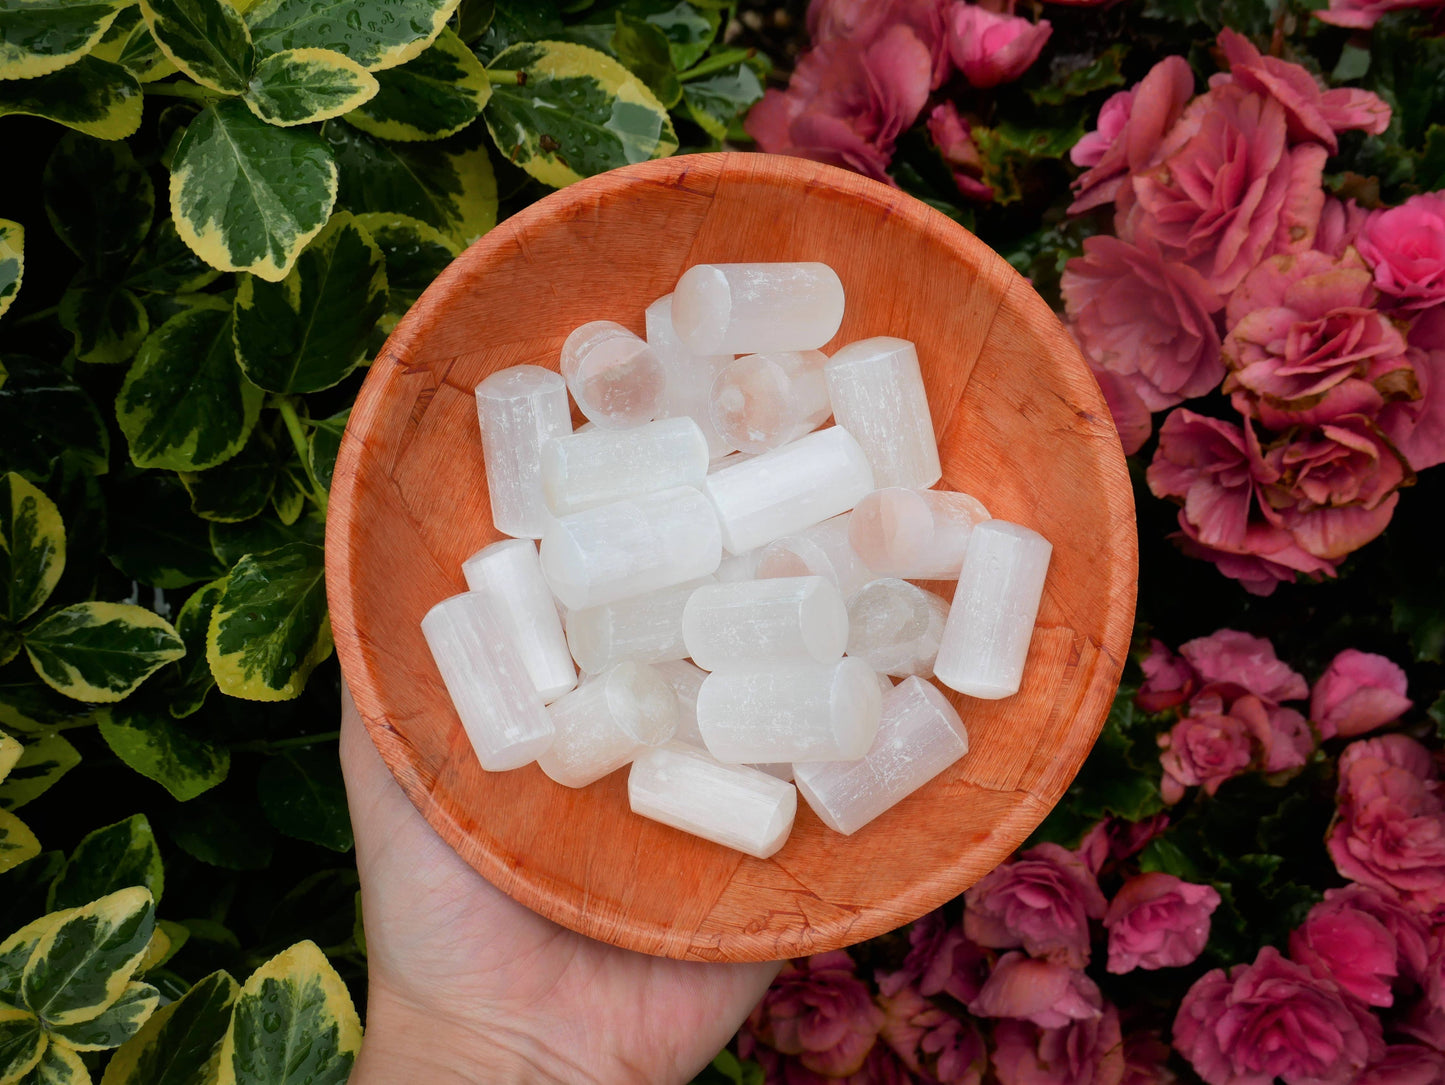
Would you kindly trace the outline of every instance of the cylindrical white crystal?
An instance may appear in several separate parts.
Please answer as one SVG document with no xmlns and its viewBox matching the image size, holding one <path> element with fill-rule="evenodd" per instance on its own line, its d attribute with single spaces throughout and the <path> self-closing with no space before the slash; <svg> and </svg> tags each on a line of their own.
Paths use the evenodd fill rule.
<svg viewBox="0 0 1445 1085">
<path fill-rule="evenodd" d="M 489 771 L 508 771 L 534 761 L 553 742 L 554 726 L 511 637 L 501 602 L 488 592 L 471 592 L 446 599 L 431 608 L 420 625 L 449 695 L 482 767 Z"/>
<path fill-rule="evenodd" d="M 777 763 L 761 763 L 750 766 L 777 779 L 791 783 L 794 777 L 793 766 L 785 761 Z"/>
<path fill-rule="evenodd" d="M 698 692 L 708 673 L 685 660 L 675 660 L 652 664 L 653 669 L 669 683 L 678 699 L 679 717 L 673 741 L 705 748 L 697 723 L 696 705 Z"/>
<path fill-rule="evenodd" d="M 873 739 L 880 713 L 881 697 L 875 672 L 862 660 L 845 658 L 833 664 L 787 663 L 737 665 L 710 673 L 699 691 L 697 706 L 699 727 L 710 754 L 726 763 L 790 762 L 816 760 L 844 760 L 863 756 Z"/>
<path fill-rule="evenodd" d="M 584 434 L 571 434 L 548 441 L 541 449 L 541 475 L 543 491 L 550 511 L 557 517 L 640 494 L 682 485 L 698 486 L 707 474 L 709 459 L 706 439 L 693 419 L 682 417 L 655 421 L 627 430 L 598 429 Z"/>
<path fill-rule="evenodd" d="M 876 486 L 927 488 L 940 480 L 942 471 L 927 398 L 914 343 L 893 337 L 878 337 L 852 343 L 837 352 L 824 369 L 836 422 L 853 432 L 873 467 Z"/>
<path fill-rule="evenodd" d="M 702 751 L 678 743 L 640 752 L 630 770 L 628 791 L 631 809 L 636 814 L 764 860 L 778 851 L 786 840 L 795 818 L 797 790 L 790 784 L 743 765 L 722 765 Z"/>
<path fill-rule="evenodd" d="M 742 554 L 725 556 L 720 563 L 716 575 L 717 582 L 735 582 L 756 579 L 756 572 L 762 549 L 755 549 Z"/>
<path fill-rule="evenodd" d="M 500 615 L 508 625 L 509 636 L 543 701 L 549 702 L 576 687 L 577 676 L 553 597 L 542 575 L 536 544 L 528 539 L 498 541 L 476 552 L 463 563 L 463 571 L 469 590 L 476 592 L 490 592 L 500 605 Z"/>
<path fill-rule="evenodd" d="M 931 676 L 950 605 L 941 597 L 900 579 L 886 578 L 872 581 L 848 599 L 849 629 L 847 654 L 863 659 L 878 672 L 897 676 L 919 675 L 926 678 Z"/>
<path fill-rule="evenodd" d="M 828 359 L 821 351 L 784 351 L 745 355 L 720 368 L 710 393 L 710 416 L 717 431 L 730 443 L 746 453 L 766 452 L 820 426 L 832 414 L 823 369 Z"/>
<path fill-rule="evenodd" d="M 719 459 L 735 448 L 718 432 L 711 419 L 710 396 L 712 385 L 720 370 L 734 359 L 732 353 L 707 356 L 693 353 L 682 343 L 672 324 L 672 294 L 652 302 L 645 312 L 646 340 L 662 363 L 666 374 L 666 386 L 662 408 L 658 417 L 691 417 L 698 425 L 708 443 L 710 459 Z"/>
<path fill-rule="evenodd" d="M 794 578 L 744 581 L 699 587 L 688 599 L 682 613 L 682 629 L 688 655 L 698 667 L 708 670 L 753 662 L 804 661 L 829 664 L 841 658 L 848 640 L 847 606 L 837 588 L 822 577 L 808 576 Z"/>
<path fill-rule="evenodd" d="M 703 485 L 717 512 L 725 548 L 734 555 L 743 553 L 846 512 L 873 488 L 871 468 L 858 443 L 839 425 L 804 436 L 782 447 L 710 473 Z"/>
<path fill-rule="evenodd" d="M 672 739 L 679 716 L 676 694 L 663 678 L 647 665 L 625 661 L 587 681 L 580 687 L 547 708 L 557 733 L 551 747 L 538 757 L 538 765 L 551 780 L 568 787 L 584 787 L 623 766 L 642 748 L 660 745 Z"/>
<path fill-rule="evenodd" d="M 716 570 L 722 555 L 718 520 L 708 499 L 694 487 L 677 487 L 612 503 L 556 519 L 543 537 L 540 554 L 543 572 L 552 591 L 570 610 L 596 606 L 708 576 Z"/>
<path fill-rule="evenodd" d="M 603 429 L 629 428 L 653 419 L 662 407 L 666 384 L 666 375 L 661 361 L 645 341 L 621 325 L 611 321 L 593 321 L 576 328 L 565 341 L 561 351 L 560 368 L 567 386 L 583 415 Z"/>
<path fill-rule="evenodd" d="M 689 653 L 684 643 L 683 620 L 684 607 L 692 593 L 701 586 L 713 583 L 713 577 L 707 577 L 624 600 L 568 612 L 566 619 L 566 640 L 572 656 L 584 672 L 595 675 L 625 658 L 646 664 L 685 659 Z"/>
<path fill-rule="evenodd" d="M 935 675 L 944 685 L 971 696 L 992 700 L 1018 692 L 1053 547 L 1048 540 L 1026 527 L 1000 520 L 989 520 L 977 525 L 971 536 L 935 664 Z"/>
<path fill-rule="evenodd" d="M 957 492 L 889 487 L 874 491 L 861 500 L 850 515 L 849 536 L 853 548 L 876 575 L 910 579 L 956 579 L 974 526 L 991 518 L 986 508 L 975 497 Z"/>
<path fill-rule="evenodd" d="M 499 531 L 515 537 L 540 538 L 551 518 L 544 501 L 540 478 L 540 447 L 550 438 L 571 433 L 571 417 L 565 381 L 556 372 L 524 364 L 495 372 L 476 386 L 475 392 L 493 522 Z"/>
<path fill-rule="evenodd" d="M 812 575 L 823 576 L 836 586 L 846 599 L 875 576 L 852 547 L 849 536 L 849 521 L 852 514 L 848 513 L 825 521 L 794 535 L 789 535 L 768 544 L 760 550 L 755 573 L 758 579 Z"/>
<path fill-rule="evenodd" d="M 861 760 L 799 763 L 794 765 L 795 781 L 805 800 L 826 826 L 844 835 L 855 832 L 948 768 L 968 751 L 967 732 L 957 712 L 938 689 L 919 677 L 906 678 L 884 698 L 881 719 L 874 742 Z"/>
<path fill-rule="evenodd" d="M 673 323 L 683 342 L 695 352 L 705 355 L 751 353 L 773 350 L 810 350 L 820 348 L 836 334 L 844 313 L 844 293 L 841 281 L 833 269 L 822 263 L 695 264 L 682 275 L 673 294 Z"/>
</svg>

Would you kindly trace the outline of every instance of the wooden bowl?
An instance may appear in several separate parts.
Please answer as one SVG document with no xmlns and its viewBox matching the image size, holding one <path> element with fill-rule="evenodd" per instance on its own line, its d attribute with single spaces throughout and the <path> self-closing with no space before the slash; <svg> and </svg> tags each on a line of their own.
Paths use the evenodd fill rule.
<svg viewBox="0 0 1445 1085">
<path fill-rule="evenodd" d="M 347 427 L 334 477 L 326 546 L 331 614 L 340 663 L 373 739 L 403 789 L 440 835 L 483 876 L 522 903 L 566 927 L 621 947 L 677 958 L 735 961 L 791 957 L 829 950 L 885 933 L 956 896 L 1011 854 L 1053 806 L 1077 772 L 1105 720 L 1131 638 L 1138 547 L 1129 477 L 1104 399 L 1067 332 L 1025 279 L 966 230 L 896 189 L 810 161 L 756 154 L 708 154 L 642 163 L 577 183 L 509 218 L 457 258 L 403 318 L 370 370 Z M 626 769 L 580 791 L 554 785 L 535 766 L 489 775 L 477 763 L 418 629 L 431 605 L 464 589 L 462 560 L 500 535 L 492 525 L 472 388 L 495 369 L 525 363 L 555 368 L 565 335 L 584 321 L 612 318 L 642 333 L 644 306 L 671 290 L 684 269 L 697 262 L 825 260 L 847 288 L 848 311 L 830 351 L 854 339 L 882 334 L 909 338 L 918 345 L 943 461 L 942 488 L 973 493 L 997 516 L 1036 528 L 1055 548 L 1021 692 L 1008 700 L 981 701 L 950 694 L 968 726 L 972 749 L 962 762 L 849 838 L 826 829 L 801 800 L 791 839 L 771 860 L 750 858 L 629 813 Z"/>
</svg>

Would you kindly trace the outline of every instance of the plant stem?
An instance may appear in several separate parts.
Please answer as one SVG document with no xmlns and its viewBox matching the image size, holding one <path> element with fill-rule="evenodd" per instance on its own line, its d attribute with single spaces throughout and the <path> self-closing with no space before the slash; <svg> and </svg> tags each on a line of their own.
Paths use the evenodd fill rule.
<svg viewBox="0 0 1445 1085">
<path fill-rule="evenodd" d="M 13 321 L 11 327 L 17 327 L 46 319 L 57 314 L 60 306 L 54 305 L 27 314 Z"/>
<path fill-rule="evenodd" d="M 729 68 L 755 55 L 755 50 L 737 48 L 724 51 L 704 59 L 692 68 L 678 75 L 679 82 L 684 82 L 708 76 Z"/>
<path fill-rule="evenodd" d="M 487 69 L 486 73 L 489 83 L 496 85 L 525 85 L 526 79 L 525 70 L 511 70 Z"/>
<path fill-rule="evenodd" d="M 276 396 L 273 400 L 281 415 L 296 451 L 302 463 L 313 491 L 313 499 L 324 516 L 328 506 L 327 491 L 319 482 L 315 476 L 311 462 L 308 440 L 295 406 L 294 397 Z"/>
<path fill-rule="evenodd" d="M 152 83 L 144 86 L 145 93 L 159 96 L 180 98 L 203 101 L 219 97 L 217 93 L 206 88 L 190 83 Z"/>
<path fill-rule="evenodd" d="M 339 740 L 340 731 L 336 730 L 273 740 L 258 740 L 236 744 L 229 746 L 232 752 L 276 753 L 291 749 L 308 747 Z"/>
</svg>

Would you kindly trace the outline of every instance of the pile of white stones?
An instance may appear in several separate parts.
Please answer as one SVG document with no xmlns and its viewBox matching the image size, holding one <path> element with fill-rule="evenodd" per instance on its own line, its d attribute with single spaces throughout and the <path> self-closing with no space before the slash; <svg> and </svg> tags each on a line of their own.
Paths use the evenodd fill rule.
<svg viewBox="0 0 1445 1085">
<path fill-rule="evenodd" d="M 487 546 L 463 564 L 469 591 L 437 604 L 422 621 L 423 632 L 483 769 L 502 772 L 533 762 L 558 784 L 579 789 L 630 763 L 629 794 L 633 812 L 764 859 L 780 849 L 793 826 L 798 790 L 827 827 L 850 835 L 944 770 L 968 750 L 965 724 L 930 678 L 973 698 L 1001 698 L 1018 691 L 1051 551 L 1051 543 L 1025 527 L 995 519 L 969 495 L 930 489 L 943 475 L 915 345 L 888 336 L 853 342 L 829 358 L 817 349 L 834 337 L 844 316 L 843 284 L 826 264 L 698 264 L 646 311 L 646 340 L 609 320 L 584 324 L 566 339 L 557 372 L 526 364 L 496 372 L 475 389 L 494 524 L 513 538 Z M 958 580 L 952 605 L 909 580 Z M 589 423 L 572 431 L 568 391 Z"/>
</svg>

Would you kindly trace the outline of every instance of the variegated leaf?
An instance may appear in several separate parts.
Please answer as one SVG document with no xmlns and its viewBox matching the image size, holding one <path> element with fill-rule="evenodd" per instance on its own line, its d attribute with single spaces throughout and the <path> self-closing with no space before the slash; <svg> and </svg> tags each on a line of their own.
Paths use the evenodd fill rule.
<svg viewBox="0 0 1445 1085">
<path fill-rule="evenodd" d="M 111 279 L 126 266 L 151 229 L 155 208 L 155 190 L 149 177 L 126 144 L 96 139 L 69 132 L 61 137 L 47 160 L 43 176 L 46 214 L 58 237 L 84 262 L 86 271 L 93 277 Z"/>
<path fill-rule="evenodd" d="M 111 281 L 80 282 L 68 289 L 62 297 L 59 308 L 60 323 L 73 337 L 73 349 L 78 360 L 92 364 L 123 364 L 135 354 L 150 330 L 147 311 L 133 292 Z"/>
<path fill-rule="evenodd" d="M 372 71 L 398 66 L 418 55 L 437 37 L 456 8 L 460 0 L 262 0 L 248 11 L 246 19 L 258 50 L 264 54 L 295 48 L 314 47 L 338 51 Z"/>
<path fill-rule="evenodd" d="M 154 930 L 154 904 L 147 889 L 136 887 L 118 891 L 74 911 L 42 936 L 23 971 L 21 989 L 25 1005 L 40 1017 L 48 1029 L 96 1019 L 123 994 Z"/>
<path fill-rule="evenodd" d="M 76 1052 L 57 1040 L 53 1031 L 49 1036 L 50 1040 L 40 1060 L 31 1071 L 18 1081 L 16 1085 L 91 1085 L 92 1080 L 83 1061 Z"/>
<path fill-rule="evenodd" d="M 7 734 L 0 732 L 0 784 L 5 778 L 18 761 L 23 752 L 24 747 L 18 740 Z"/>
<path fill-rule="evenodd" d="M 184 74 L 202 85 L 224 93 L 239 94 L 245 90 L 255 60 L 248 30 L 241 14 L 223 0 L 140 0 L 141 12 L 152 35 L 162 51 Z"/>
<path fill-rule="evenodd" d="M 164 873 L 160 852 L 148 819 L 141 813 L 129 818 L 93 831 L 83 838 L 52 883 L 47 898 L 47 909 L 78 907 L 123 888 L 138 886 L 145 888 L 158 903 L 164 890 Z"/>
<path fill-rule="evenodd" d="M 39 841 L 29 827 L 15 815 L 7 811 L 0 811 L 0 875 L 39 854 L 42 849 Z"/>
<path fill-rule="evenodd" d="M 25 649 L 40 678 L 66 696 L 93 703 L 107 703 L 123 699 L 160 666 L 184 656 L 185 647 L 170 624 L 153 612 L 137 605 L 92 601 L 52 611 L 25 634 Z"/>
<path fill-rule="evenodd" d="M 122 1045 L 112 1057 L 100 1085 L 199 1085 L 214 1082 L 221 1044 L 229 1023 L 231 1008 L 239 992 L 239 987 L 231 976 L 221 970 L 200 980 L 183 997 L 155 1012 L 136 1035 Z"/>
<path fill-rule="evenodd" d="M 177 68 L 161 50 L 144 21 L 138 4 L 128 4 L 122 8 L 106 33 L 89 55 L 126 67 L 142 84 L 159 80 L 177 72 Z"/>
<path fill-rule="evenodd" d="M 0 316 L 4 315 L 14 301 L 22 284 L 24 265 L 24 229 L 20 224 L 7 219 L 0 219 Z M 0 387 L 5 383 L 0 376 Z"/>
<path fill-rule="evenodd" d="M 58 734 L 45 734 L 25 744 L 24 750 L 0 786 L 0 809 L 15 811 L 39 797 L 82 760 L 80 754 L 70 742 Z"/>
<path fill-rule="evenodd" d="M 16 1083 L 39 1063 L 48 1045 L 48 1039 L 38 1017 L 24 1009 L 0 1004 L 0 1082 Z"/>
<path fill-rule="evenodd" d="M 12 472 L 0 476 L 0 620 L 17 624 L 36 612 L 51 595 L 64 570 L 66 558 L 66 534 L 58 508 L 50 498 L 20 475 Z"/>
<path fill-rule="evenodd" d="M 119 705 L 103 709 L 99 715 L 99 729 L 102 737 L 121 760 L 135 771 L 162 785 L 177 801 L 186 802 L 224 782 L 230 768 L 230 753 L 226 747 L 212 742 L 203 734 L 178 722 L 164 711 Z M 199 666 L 205 670 L 204 650 L 202 646 Z"/>
<path fill-rule="evenodd" d="M 285 127 L 337 117 L 359 107 L 378 92 L 377 78 L 350 58 L 332 50 L 316 48 L 298 48 L 270 54 L 257 65 L 245 96 L 246 103 L 259 118 L 270 124 Z"/>
<path fill-rule="evenodd" d="M 407 63 L 376 76 L 379 88 L 375 96 L 346 115 L 346 120 L 369 134 L 383 139 L 409 141 L 441 139 L 460 131 L 479 117 L 491 93 L 491 84 L 482 64 L 453 31 L 446 28 L 429 48 Z"/>
<path fill-rule="evenodd" d="M 69 910 L 48 914 L 32 921 L 10 935 L 0 942 L 0 1003 L 18 1006 L 21 1002 L 21 982 L 24 969 L 42 938 L 61 923 L 70 914 Z"/>
<path fill-rule="evenodd" d="M 84 57 L 57 72 L 31 79 L 0 81 L 0 115 L 19 114 L 39 116 L 100 139 L 117 140 L 131 136 L 139 126 L 142 113 L 142 94 L 139 81 L 124 67 L 90 56 Z"/>
<path fill-rule="evenodd" d="M 84 57 L 104 36 L 125 0 L 0 0 L 0 80 L 31 79 L 60 70 Z"/>
<path fill-rule="evenodd" d="M 54 1040 L 76 1051 L 98 1051 L 116 1048 L 134 1036 L 156 1010 L 159 1002 L 159 993 L 155 987 L 142 982 L 130 982 L 122 992 L 121 996 L 95 1019 L 66 1026 L 56 1026 L 51 1031 Z"/>
<path fill-rule="evenodd" d="M 356 216 L 357 221 L 368 231 L 385 256 L 388 287 L 387 308 L 380 321 L 380 329 L 388 334 L 424 291 L 461 251 L 457 243 L 430 224 L 408 215 L 384 212 L 373 212 Z M 330 467 L 324 484 L 329 486 Z M 334 448 L 329 462 L 334 464 Z M 340 429 L 335 433 L 339 441 Z"/>
</svg>

